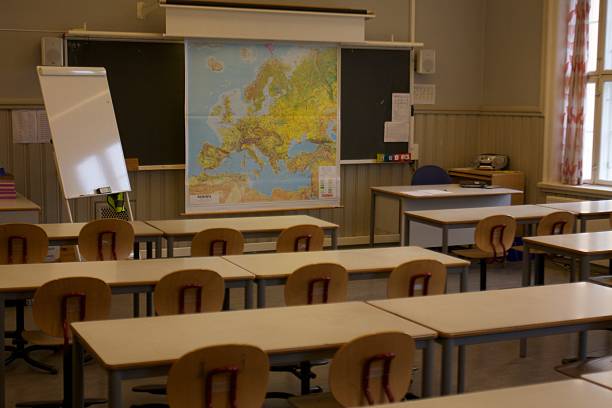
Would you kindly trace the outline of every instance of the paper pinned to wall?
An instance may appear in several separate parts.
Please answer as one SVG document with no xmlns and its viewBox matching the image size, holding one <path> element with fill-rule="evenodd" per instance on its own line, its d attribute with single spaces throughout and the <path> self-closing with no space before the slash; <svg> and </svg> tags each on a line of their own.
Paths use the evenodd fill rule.
<svg viewBox="0 0 612 408">
<path fill-rule="evenodd" d="M 410 141 L 410 122 L 385 122 L 384 143 L 405 143 Z"/>
<path fill-rule="evenodd" d="M 28 143 L 49 143 L 51 137 L 49 124 L 46 111 L 42 110 L 13 110 L 11 113 L 12 125 L 13 143 L 27 144 Z"/>
<path fill-rule="evenodd" d="M 392 93 L 392 122 L 408 122 L 411 120 L 412 112 L 412 97 L 410 93 Z"/>
<path fill-rule="evenodd" d="M 319 199 L 324 200 L 331 200 L 339 198 L 338 192 L 339 178 L 337 168 L 336 166 L 319 166 Z"/>
</svg>

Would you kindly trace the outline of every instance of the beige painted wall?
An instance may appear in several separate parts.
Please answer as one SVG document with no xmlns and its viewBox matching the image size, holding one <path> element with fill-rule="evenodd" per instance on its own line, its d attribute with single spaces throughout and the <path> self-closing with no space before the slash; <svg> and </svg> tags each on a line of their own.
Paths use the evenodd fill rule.
<svg viewBox="0 0 612 408">
<path fill-rule="evenodd" d="M 488 106 L 539 107 L 540 100 L 541 67 L 543 24 L 543 0 L 486 0 L 485 34 L 484 39 L 484 60 L 483 105 Z"/>
</svg>

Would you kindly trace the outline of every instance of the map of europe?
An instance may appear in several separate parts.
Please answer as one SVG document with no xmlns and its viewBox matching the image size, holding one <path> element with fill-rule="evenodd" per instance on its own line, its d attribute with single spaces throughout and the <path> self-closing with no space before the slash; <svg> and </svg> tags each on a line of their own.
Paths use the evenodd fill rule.
<svg viewBox="0 0 612 408">
<path fill-rule="evenodd" d="M 304 46 L 281 44 L 213 44 L 199 40 L 186 41 L 187 68 L 187 114 L 187 209 L 248 204 L 270 204 L 338 200 L 338 55 L 336 47 Z"/>
</svg>

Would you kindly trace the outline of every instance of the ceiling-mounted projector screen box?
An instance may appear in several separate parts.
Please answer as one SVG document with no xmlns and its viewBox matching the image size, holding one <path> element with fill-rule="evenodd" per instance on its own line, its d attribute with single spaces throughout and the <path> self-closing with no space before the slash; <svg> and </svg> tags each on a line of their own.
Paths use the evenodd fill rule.
<svg viewBox="0 0 612 408">
<path fill-rule="evenodd" d="M 376 16 L 365 11 L 328 9 L 302 8 L 292 10 L 287 7 L 281 9 L 267 8 L 248 8 L 213 6 L 206 4 L 219 4 L 215 2 L 184 2 L 178 1 L 173 4 L 169 1 L 162 5 L 166 11 L 166 36 L 201 38 L 236 39 L 331 42 L 365 42 L 365 21 Z"/>
</svg>

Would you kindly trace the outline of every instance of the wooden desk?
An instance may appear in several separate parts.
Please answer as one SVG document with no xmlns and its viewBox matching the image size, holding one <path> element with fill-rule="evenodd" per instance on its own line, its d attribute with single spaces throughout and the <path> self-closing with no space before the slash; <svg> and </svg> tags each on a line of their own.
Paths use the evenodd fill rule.
<svg viewBox="0 0 612 408">
<path fill-rule="evenodd" d="M 582 378 L 587 381 L 605 388 L 612 391 L 612 371 L 607 372 L 603 372 L 583 375 Z"/>
<path fill-rule="evenodd" d="M 113 408 L 122 406 L 121 380 L 131 378 L 140 378 L 165 375 L 173 362 L 186 353 L 201 347 L 230 343 L 249 344 L 259 347 L 269 354 L 272 364 L 284 364 L 314 359 L 331 357 L 339 347 L 357 337 L 383 331 L 399 331 L 407 333 L 415 339 L 418 348 L 424 349 L 423 380 L 424 395 L 431 395 L 431 377 L 434 360 L 433 347 L 434 331 L 379 310 L 361 302 L 349 302 L 323 305 L 291 307 L 136 319 L 77 323 L 72 325 L 75 338 L 75 362 L 77 366 L 74 373 L 75 407 L 82 407 L 83 383 L 82 353 L 85 348 L 109 373 L 109 406 Z"/>
<path fill-rule="evenodd" d="M 575 379 L 564 381 L 517 387 L 459 395 L 447 397 L 405 402 L 391 405 L 378 405 L 373 407 L 402 408 L 518 408 L 522 407 L 529 408 L 576 408 L 588 406 L 590 408 L 607 408 L 612 406 L 612 393 L 583 380 Z"/>
<path fill-rule="evenodd" d="M 585 282 L 590 276 L 590 262 L 595 260 L 612 258 L 612 231 L 597 232 L 524 238 L 523 273 L 523 286 L 528 286 L 531 282 L 531 260 L 529 254 L 530 250 L 537 250 L 578 260 L 580 267 L 580 280 Z"/>
<path fill-rule="evenodd" d="M 451 393 L 453 370 L 453 348 L 460 345 L 459 362 L 459 390 L 463 391 L 465 384 L 465 350 L 460 346 L 576 332 L 580 332 L 578 356 L 582 359 L 586 357 L 587 336 L 585 331 L 612 327 L 612 289 L 590 283 L 582 282 L 572 284 L 543 286 L 513 289 L 400 299 L 373 301 L 369 303 L 384 310 L 437 331 L 442 348 L 443 360 L 442 390 L 445 395 Z"/>
<path fill-rule="evenodd" d="M 408 245 L 410 240 L 411 232 L 411 224 L 425 224 L 441 230 L 442 236 L 442 253 L 448 253 L 449 235 L 456 230 L 464 230 L 468 228 L 472 236 L 472 244 L 473 238 L 474 228 L 478 222 L 487 217 L 497 215 L 507 215 L 516 219 L 519 224 L 530 225 L 536 225 L 544 216 L 558 211 L 553 209 L 534 205 L 517 205 L 513 206 L 504 206 L 477 208 L 467 208 L 438 210 L 410 211 L 405 213 L 405 232 L 403 245 Z"/>
<path fill-rule="evenodd" d="M 147 258 L 152 258 L 153 244 L 155 244 L 156 258 L 161 258 L 161 242 L 163 235 L 161 231 L 142 221 L 133 221 L 131 223 L 134 229 L 135 236 L 134 257 L 137 260 L 140 256 L 140 242 L 145 242 L 147 250 Z M 55 224 L 37 224 L 46 232 L 49 239 L 50 245 L 78 245 L 78 237 L 82 228 L 87 224 L 85 223 L 57 223 Z"/>
<path fill-rule="evenodd" d="M 0 199 L 0 223 L 36 223 L 40 222 L 40 214 L 41 208 L 35 203 L 29 200 L 20 194 L 18 193 L 16 199 Z"/>
<path fill-rule="evenodd" d="M 448 170 L 448 174 L 453 178 L 453 181 L 459 183 L 463 181 L 483 181 L 491 185 L 514 189 L 521 192 L 512 195 L 512 205 L 520 205 L 524 204 L 525 179 L 525 175 L 522 171 L 502 170 L 486 170 L 471 168 L 456 168 Z"/>
<path fill-rule="evenodd" d="M 435 259 L 445 264 L 449 271 L 459 271 L 461 275 L 461 291 L 467 291 L 467 284 L 470 262 L 418 247 L 392 247 L 390 248 L 379 248 L 310 252 L 261 254 L 226 256 L 225 259 L 254 274 L 256 278 L 258 292 L 257 303 L 259 309 L 266 306 L 266 286 L 284 285 L 288 276 L 300 267 L 311 264 L 328 262 L 341 264 L 347 269 L 351 280 L 378 279 L 387 277 L 394 268 L 406 262 L 423 259 Z"/>
<path fill-rule="evenodd" d="M 177 270 L 198 268 L 214 270 L 225 279 L 226 288 L 245 288 L 245 308 L 252 308 L 252 283 L 254 275 L 219 257 L 208 257 L 206 258 L 189 258 L 167 259 L 91 262 L 51 263 L 20 265 L 6 265 L 0 266 L 0 344 L 4 344 L 5 336 L 5 300 L 31 298 L 36 290 L 45 283 L 55 279 L 78 276 L 99 278 L 107 283 L 115 294 L 151 292 L 158 281 L 164 276 Z M 0 396 L 4 391 L 4 359 L 0 359 Z M 152 315 L 153 307 L 150 296 L 148 297 L 147 308 L 147 315 Z M 4 407 L 4 397 L 0 401 L 0 408 Z M 135 307 L 134 314 L 139 316 L 139 310 Z"/>
<path fill-rule="evenodd" d="M 609 218 L 612 214 L 612 200 L 601 200 L 599 201 L 585 201 L 575 202 L 557 203 L 541 204 L 541 205 L 549 208 L 553 208 L 559 211 L 568 211 L 576 214 L 580 222 L 580 232 L 586 232 L 587 221 L 592 220 Z"/>
<path fill-rule="evenodd" d="M 439 209 L 506 206 L 511 204 L 511 195 L 520 191 L 502 188 L 484 189 L 461 188 L 457 183 L 448 185 L 408 186 L 371 187 L 370 238 L 370 245 L 373 245 L 376 222 L 376 197 L 381 196 L 396 200 L 400 203 L 399 210 L 401 242 L 404 242 L 404 230 L 405 226 L 404 215 L 406 211 L 432 210 Z M 412 234 L 413 238 L 410 244 L 426 247 L 441 247 L 442 243 L 437 229 L 427 225 L 417 224 L 413 227 Z M 473 234 L 463 232 L 452 235 L 449 245 L 458 245 L 469 244 L 473 238 Z"/>
<path fill-rule="evenodd" d="M 238 230 L 243 233 L 246 237 L 262 237 L 276 236 L 283 230 L 290 227 L 303 224 L 318 225 L 331 235 L 332 247 L 337 249 L 337 231 L 340 226 L 313 217 L 302 215 L 292 215 L 290 216 L 271 216 L 253 217 L 202 219 L 165 220 L 147 221 L 148 224 L 162 231 L 167 242 L 168 257 L 173 257 L 174 241 L 189 241 L 198 233 L 203 230 L 213 228 L 230 228 Z"/>
</svg>

